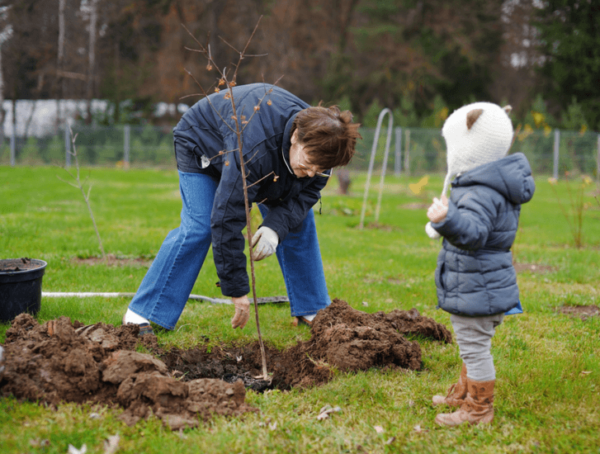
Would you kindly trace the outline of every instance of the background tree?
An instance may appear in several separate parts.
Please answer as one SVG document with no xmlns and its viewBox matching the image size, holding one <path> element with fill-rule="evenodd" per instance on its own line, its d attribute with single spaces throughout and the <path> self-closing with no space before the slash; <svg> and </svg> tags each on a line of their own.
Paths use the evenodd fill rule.
<svg viewBox="0 0 600 454">
<path fill-rule="evenodd" d="M 557 104 L 556 108 L 564 108 L 572 102 L 573 98 L 580 103 L 586 118 L 593 129 L 600 129 L 600 2 L 589 0 L 548 0 L 542 4 L 542 8 L 538 11 L 536 25 L 540 32 L 540 51 L 544 58 L 540 71 L 545 81 L 544 90 Z"/>
</svg>

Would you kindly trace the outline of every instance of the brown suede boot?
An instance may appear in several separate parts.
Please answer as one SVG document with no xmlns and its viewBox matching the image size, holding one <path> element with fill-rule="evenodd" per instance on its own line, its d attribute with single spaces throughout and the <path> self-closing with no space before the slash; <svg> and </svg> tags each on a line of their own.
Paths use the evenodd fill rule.
<svg viewBox="0 0 600 454">
<path fill-rule="evenodd" d="M 443 426 L 456 426 L 466 422 L 473 424 L 488 424 L 492 422 L 494 415 L 493 405 L 495 380 L 483 382 L 477 382 L 467 378 L 468 393 L 461 408 L 454 413 L 446 414 L 438 414 L 435 419 L 436 423 Z"/>
<path fill-rule="evenodd" d="M 463 363 L 461 373 L 458 382 L 450 386 L 446 397 L 438 395 L 432 397 L 432 402 L 434 406 L 445 404 L 454 407 L 459 407 L 463 404 L 467 394 L 467 369 L 465 363 Z"/>
</svg>

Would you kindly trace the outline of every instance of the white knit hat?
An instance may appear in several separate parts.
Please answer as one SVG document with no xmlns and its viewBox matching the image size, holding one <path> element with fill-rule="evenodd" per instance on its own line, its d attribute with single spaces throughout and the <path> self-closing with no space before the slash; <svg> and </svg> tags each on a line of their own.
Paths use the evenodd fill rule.
<svg viewBox="0 0 600 454">
<path fill-rule="evenodd" d="M 445 139 L 447 147 L 447 158 L 448 172 L 445 179 L 442 192 L 442 196 L 446 194 L 453 177 L 466 172 L 484 164 L 498 160 L 506 156 L 512 143 L 513 131 L 512 123 L 508 115 L 511 109 L 510 105 L 503 108 L 495 104 L 486 102 L 478 102 L 461 107 L 452 113 L 446 120 L 442 129 L 442 134 Z M 428 223 L 426 230 L 429 236 L 433 238 L 439 238 L 439 234 Z"/>
</svg>

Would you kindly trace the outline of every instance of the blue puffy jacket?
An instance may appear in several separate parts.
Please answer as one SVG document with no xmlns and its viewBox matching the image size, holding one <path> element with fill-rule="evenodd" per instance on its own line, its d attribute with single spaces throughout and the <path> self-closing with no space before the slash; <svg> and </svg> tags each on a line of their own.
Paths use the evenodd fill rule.
<svg viewBox="0 0 600 454">
<path fill-rule="evenodd" d="M 438 307 L 453 314 L 465 316 L 484 316 L 504 313 L 516 306 L 520 300 L 511 250 L 517 231 L 521 205 L 532 199 L 535 189 L 530 166 L 523 153 L 515 153 L 497 161 L 480 166 L 456 178 L 453 182 L 447 217 L 441 223 L 432 223 L 432 227 L 444 237 L 443 247 L 438 257 L 435 277 L 438 299 Z"/>
<path fill-rule="evenodd" d="M 211 219 L 213 255 L 223 294 L 232 297 L 239 297 L 249 293 L 248 276 L 246 270 L 245 242 L 242 232 L 246 224 L 242 178 L 238 150 L 238 145 L 231 101 L 225 97 L 227 89 L 201 100 L 188 110 L 174 129 L 174 140 L 177 163 L 179 171 L 201 173 L 211 176 L 218 184 Z M 325 177 L 299 178 L 294 175 L 289 164 L 289 154 L 292 124 L 298 112 L 310 106 L 289 92 L 269 84 L 252 84 L 232 88 L 240 124 L 245 121 L 243 135 L 243 153 L 246 164 L 249 203 L 263 203 L 271 209 L 262 224 L 277 232 L 280 242 L 292 231 L 299 228 L 311 208 L 320 199 L 320 192 L 327 182 Z M 264 96 L 259 110 L 255 112 L 255 107 Z"/>
</svg>

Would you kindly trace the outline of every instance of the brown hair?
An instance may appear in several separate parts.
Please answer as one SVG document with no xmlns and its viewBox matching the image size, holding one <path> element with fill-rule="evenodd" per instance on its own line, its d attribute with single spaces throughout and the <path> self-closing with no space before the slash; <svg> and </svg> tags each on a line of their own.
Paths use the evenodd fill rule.
<svg viewBox="0 0 600 454">
<path fill-rule="evenodd" d="M 336 105 L 328 108 L 320 106 L 310 107 L 298 113 L 294 121 L 291 133 L 298 129 L 298 139 L 310 157 L 311 163 L 325 169 L 348 165 L 353 156 L 357 139 L 362 138 L 358 131 L 360 124 L 352 122 L 352 115 L 350 111 L 341 111 Z"/>
</svg>

